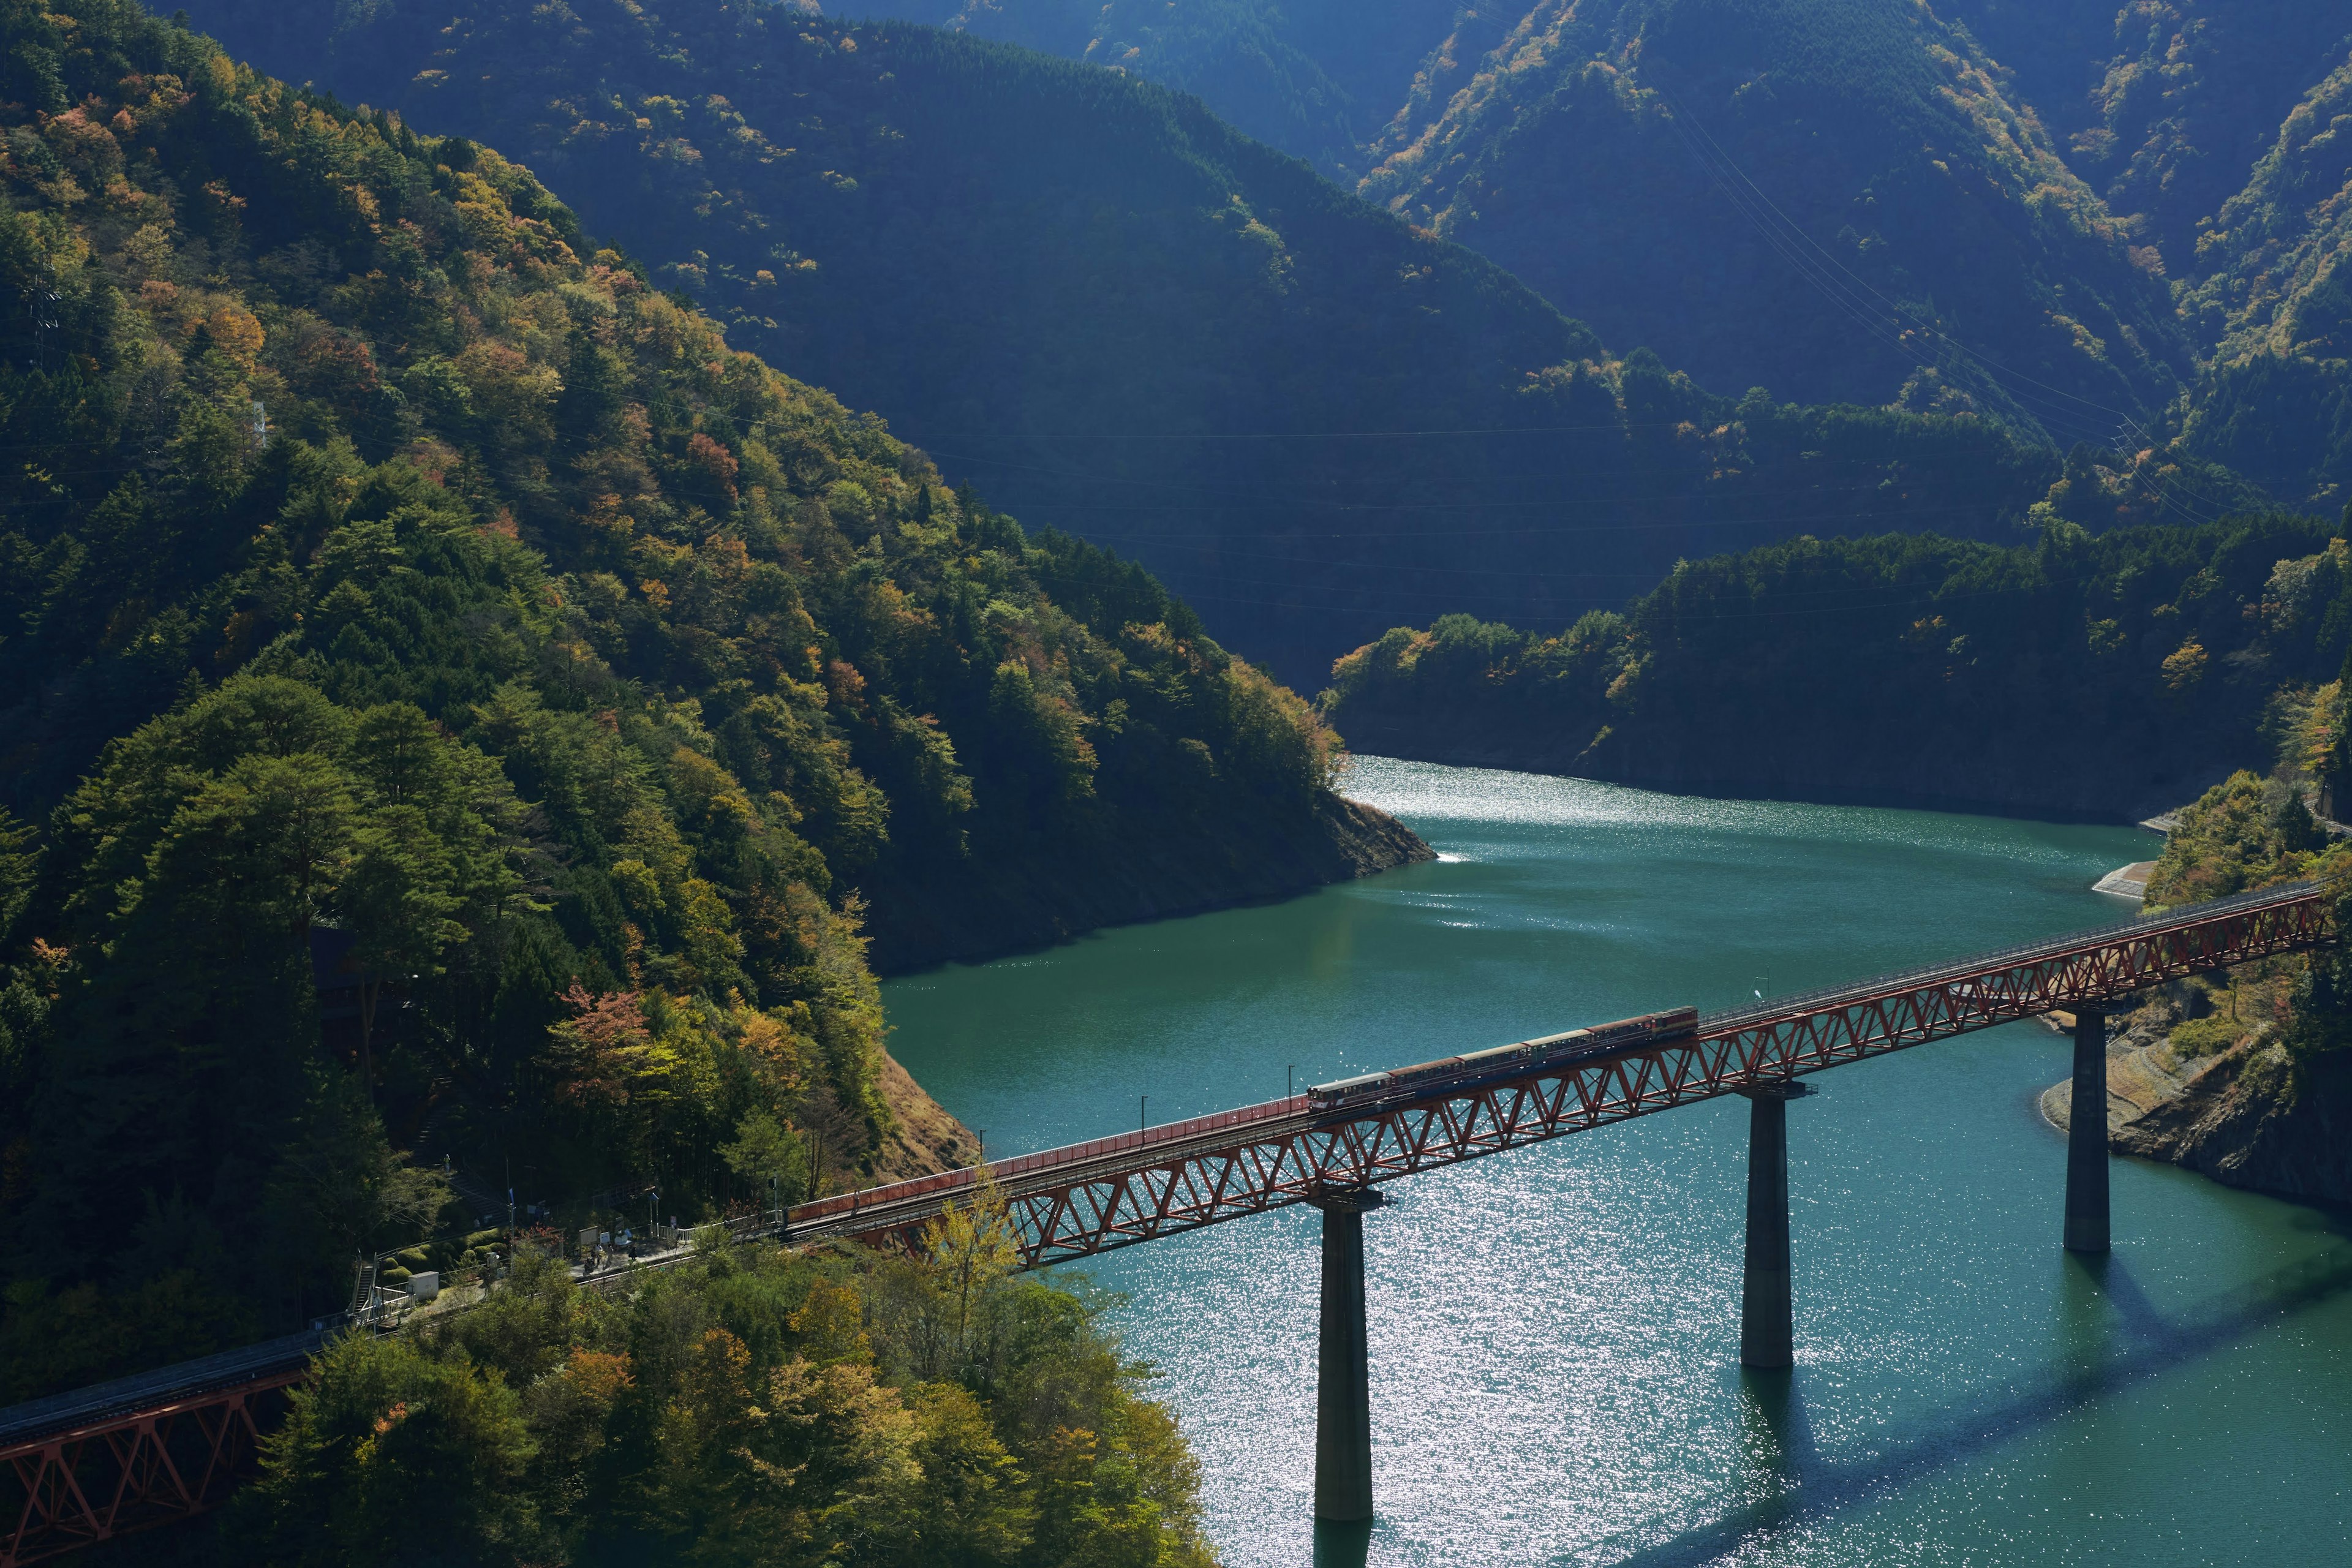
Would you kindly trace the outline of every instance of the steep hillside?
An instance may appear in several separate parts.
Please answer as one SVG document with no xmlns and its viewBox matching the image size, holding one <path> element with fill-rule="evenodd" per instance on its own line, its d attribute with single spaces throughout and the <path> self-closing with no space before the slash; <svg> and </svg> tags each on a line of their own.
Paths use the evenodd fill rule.
<svg viewBox="0 0 2352 1568">
<path fill-rule="evenodd" d="M 1369 752 L 1570 773 L 1689 793 L 1884 803 L 2097 820 L 2136 820 L 2193 797 L 2231 767 L 2265 764 L 2352 648 L 2352 561 L 2339 528 L 2285 514 L 2246 515 L 2217 525 L 2120 528 L 2095 538 L 2043 508 L 2041 542 L 2004 549 L 1925 537 L 1797 542 L 1682 566 L 1651 593 L 1549 637 L 1452 616 L 1421 631 L 1401 627 L 1340 662 L 1324 705 Z"/>
<path fill-rule="evenodd" d="M 2188 439 L 2196 449 L 2267 484 L 2283 496 L 2333 505 L 2352 491 L 2352 52 L 2297 104 L 2244 188 L 2226 204 L 2199 242 L 2200 279 L 2186 296 L 2189 308 L 2220 341 L 2214 365 L 2188 421 Z"/>
<path fill-rule="evenodd" d="M 2200 276 L 2200 234 L 2245 183 L 2300 98 L 2352 48 L 2352 17 L 2337 0 L 2168 0 L 2124 5 L 2114 0 L 1942 0 L 1937 14 L 1965 26 L 2006 71 L 2015 100 L 2031 107 L 2050 131 L 2068 164 L 2098 192 L 2137 245 L 2156 247 L 2172 277 Z"/>
<path fill-rule="evenodd" d="M 1616 600 L 1677 558 L 1824 525 L 1998 532 L 2054 477 L 2053 460 L 1966 421 L 1900 420 L 1707 399 L 1646 354 L 1620 359 L 1493 265 L 1378 212 L 1215 121 L 1194 100 L 1115 74 L 903 24 L 859 29 L 765 8 L 744 15 L 693 0 L 662 10 L 590 0 L 564 11 L 491 0 L 451 19 L 415 0 L 358 9 L 205 0 L 200 16 L 265 61 L 293 62 L 352 97 L 517 150 L 602 231 L 640 247 L 750 346 L 866 405 L 1018 515 L 1123 544 L 1198 605 L 1220 637 L 1296 681 L 1318 681 L 1334 656 L 1393 623 L 1462 607 L 1547 619 Z"/>
<path fill-rule="evenodd" d="M 1896 0 L 1551 0 L 1500 34 L 1443 52 L 1383 142 L 1364 193 L 1498 261 L 1612 342 L 1645 342 L 1705 384 L 1730 392 L 1755 384 L 1799 399 L 1979 407 L 2048 431 L 2061 444 L 2108 435 L 2124 416 L 2145 419 L 2169 403 L 2193 363 L 2152 258 L 2137 258 L 2097 196 L 2069 171 L 2035 121 L 2005 95 L 1991 61 L 1924 7 Z"/>
<path fill-rule="evenodd" d="M 413 1237 L 447 1194 L 391 1152 L 419 1146 L 550 1203 L 656 1184 L 678 1215 L 705 1214 L 782 1177 L 801 1190 L 899 1157 L 872 966 L 1024 942 L 1100 921 L 1294 888 L 1427 853 L 1409 833 L 1328 793 L 1332 738 L 1296 698 L 1225 653 L 1140 569 L 950 494 L 927 461 L 824 394 L 779 376 L 581 228 L 530 174 L 493 152 L 255 76 L 202 39 L 110 0 L 5 1 L 0 121 L 0 1214 L 9 1306 L 0 1328 L 0 1401 L 343 1305 L 355 1249 Z"/>
<path fill-rule="evenodd" d="M 924 22 L 1125 71 L 1199 96 L 1218 115 L 1248 135 L 1310 162 L 1326 174 L 1350 182 L 1363 174 L 1366 151 L 1395 112 L 1424 56 L 1444 39 L 1461 11 L 1456 0 L 849 0 L 823 6 L 830 15 Z"/>
<path fill-rule="evenodd" d="M 2102 193 L 2137 255 L 2151 256 L 2178 287 L 2186 326 L 2205 362 L 2184 424 L 2189 448 L 2257 479 L 2284 501 L 2335 507 L 2352 483 L 2352 376 L 2332 267 L 2347 245 L 2345 209 L 2352 180 L 2347 114 L 2352 111 L 2352 16 L 2332 0 L 2179 0 L 2118 7 L 2109 0 L 2022 5 L 2008 0 L 1952 0 L 1948 9 L 2011 68 L 2013 92 L 2039 111 L 2072 167 Z"/>
</svg>

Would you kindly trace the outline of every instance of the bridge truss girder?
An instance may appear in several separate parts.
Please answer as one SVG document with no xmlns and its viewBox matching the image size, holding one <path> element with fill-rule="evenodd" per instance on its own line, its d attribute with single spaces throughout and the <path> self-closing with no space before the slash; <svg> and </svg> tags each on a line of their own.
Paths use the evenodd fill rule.
<svg viewBox="0 0 2352 1568">
<path fill-rule="evenodd" d="M 261 1436 L 257 1406 L 306 1373 L 300 1366 L 88 1426 L 0 1447 L 0 1492 L 16 1517 L 0 1511 L 0 1568 L 19 1568 L 98 1542 L 205 1512 L 226 1500 L 251 1468 Z"/>
<path fill-rule="evenodd" d="M 1050 1265 L 1288 1205 L 1334 1189 L 1362 1187 L 1955 1036 L 2074 1006 L 2111 1004 L 2159 983 L 2333 942 L 2330 899 L 2315 889 L 2309 898 L 2220 915 L 2200 923 L 2110 936 L 2072 951 L 2037 954 L 2032 961 L 1951 971 L 1877 992 L 1704 1020 L 1696 1036 L 1450 1095 L 1365 1111 L 1339 1122 L 1283 1130 L 1153 1163 L 1051 1182 L 1008 1184 L 1003 1191 L 1026 1267 Z M 919 1223 L 903 1220 L 862 1233 L 869 1243 L 908 1245 Z"/>
</svg>

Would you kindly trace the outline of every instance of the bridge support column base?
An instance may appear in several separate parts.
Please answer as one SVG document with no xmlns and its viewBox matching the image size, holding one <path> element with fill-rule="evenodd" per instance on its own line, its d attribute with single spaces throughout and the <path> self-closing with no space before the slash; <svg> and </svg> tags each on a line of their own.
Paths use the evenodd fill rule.
<svg viewBox="0 0 2352 1568">
<path fill-rule="evenodd" d="M 2086 1007 L 2075 1013 L 2063 1245 L 2067 1251 L 2101 1255 L 2110 1249 L 2109 1156 L 2107 1140 L 2106 1057 L 2103 1013 Z"/>
<path fill-rule="evenodd" d="M 1367 1188 L 1330 1192 L 1309 1201 L 1322 1213 L 1322 1258 L 1316 1449 L 1315 1518 L 1335 1523 L 1360 1523 L 1373 1519 L 1368 1337 L 1365 1294 L 1362 1215 L 1388 1202 L 1379 1192 Z"/>
<path fill-rule="evenodd" d="M 1792 1080 L 1743 1090 L 1751 1106 L 1746 1247 L 1741 1318 L 1741 1364 L 1758 1370 L 1784 1370 L 1793 1366 L 1792 1271 L 1787 1165 L 1786 1102 L 1812 1093 L 1809 1088 Z"/>
</svg>

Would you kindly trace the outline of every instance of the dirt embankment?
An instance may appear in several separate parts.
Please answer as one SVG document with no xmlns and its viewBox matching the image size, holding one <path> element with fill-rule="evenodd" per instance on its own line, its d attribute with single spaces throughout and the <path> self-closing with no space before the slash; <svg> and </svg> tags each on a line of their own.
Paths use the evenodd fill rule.
<svg viewBox="0 0 2352 1568">
<path fill-rule="evenodd" d="M 2225 1184 L 2307 1201 L 2352 1204 L 2352 1061 L 2320 1056 L 2291 1074 L 2285 1053 L 2263 1025 L 2238 1030 L 2192 1026 L 2219 1016 L 2190 1017 L 2207 1005 L 2191 985 L 2168 985 L 2135 1012 L 2110 1019 L 2107 1120 L 2110 1146 L 2115 1152 L 2183 1165 Z M 2062 1130 L 2072 1123 L 2071 1084 L 2061 1082 L 2044 1092 L 2041 1103 L 2044 1116 Z M 2210 1055 L 2198 1053 L 2215 1035 L 2239 1036 Z"/>
<path fill-rule="evenodd" d="M 884 1053 L 880 1085 L 896 1123 L 875 1154 L 872 1182 L 878 1184 L 972 1165 L 979 1155 L 979 1142 L 973 1133 L 936 1101 L 896 1059 Z"/>
</svg>

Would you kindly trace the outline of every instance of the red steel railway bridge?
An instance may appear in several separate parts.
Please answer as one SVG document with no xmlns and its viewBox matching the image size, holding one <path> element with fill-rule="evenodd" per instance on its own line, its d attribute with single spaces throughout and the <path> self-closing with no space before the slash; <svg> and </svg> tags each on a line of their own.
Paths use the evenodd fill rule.
<svg viewBox="0 0 2352 1568">
<path fill-rule="evenodd" d="M 1393 1096 L 1339 1104 L 1305 1094 L 992 1163 L 985 1170 L 1029 1267 L 1049 1265 L 1306 1202 L 1323 1214 L 1316 1515 L 1332 1521 L 1369 1520 L 1372 1504 L 1361 1215 L 1384 1205 L 1383 1183 L 1726 1094 L 1750 1100 L 1750 1148 L 1740 1356 L 1750 1367 L 1787 1368 L 1792 1362 L 1785 1105 L 1809 1092 L 1801 1079 L 1832 1067 L 2058 1010 L 2074 1016 L 2074 1104 L 2105 1105 L 2105 1014 L 2164 981 L 2334 943 L 2336 887 L 2303 882 L 2057 938 L 1700 1016 L 1688 1032 L 1564 1057 L 1532 1056 L 1520 1072 L 1417 1078 Z M 10 1568 L 215 1505 L 250 1460 L 260 1405 L 299 1378 L 321 1335 L 313 1333 L 0 1412 L 0 1568 Z M 782 1238 L 800 1245 L 834 1237 L 904 1247 L 947 1207 L 974 1199 L 982 1173 L 968 1169 L 831 1197 L 790 1210 Z M 2063 1245 L 2085 1253 L 2108 1247 L 2107 1146 L 2103 1115 L 2072 1118 Z"/>
</svg>

